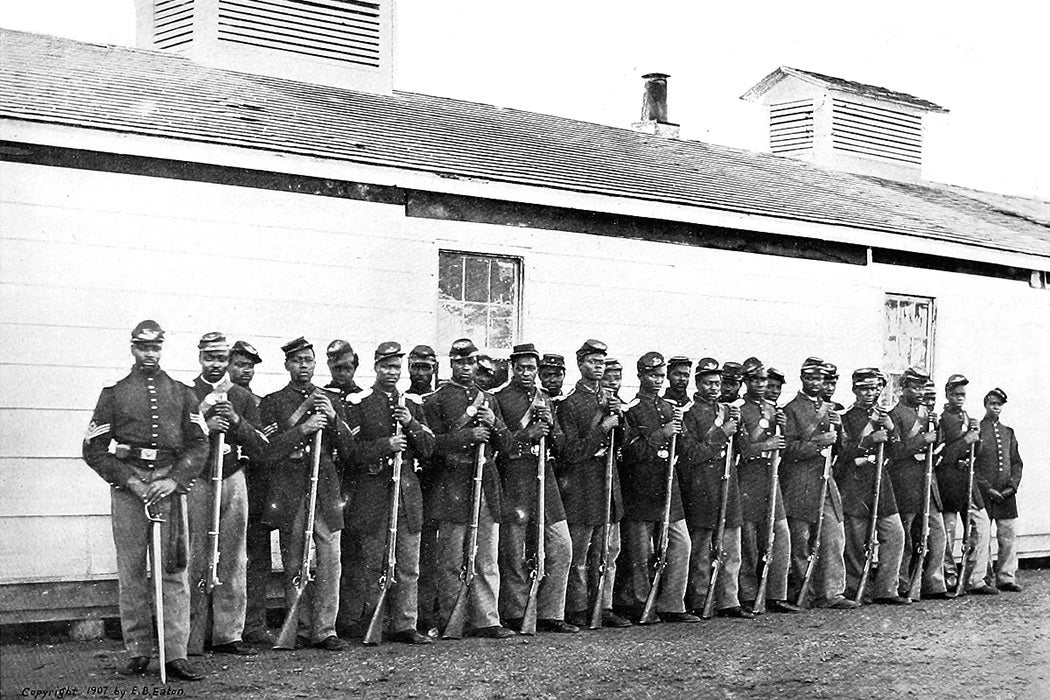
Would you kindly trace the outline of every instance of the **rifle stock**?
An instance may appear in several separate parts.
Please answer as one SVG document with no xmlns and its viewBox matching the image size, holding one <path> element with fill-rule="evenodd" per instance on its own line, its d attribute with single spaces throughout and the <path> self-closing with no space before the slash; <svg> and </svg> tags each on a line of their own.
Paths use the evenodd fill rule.
<svg viewBox="0 0 1050 700">
<path fill-rule="evenodd" d="M 926 448 L 923 505 L 920 515 L 920 535 L 915 547 L 908 587 L 908 597 L 914 601 L 920 600 L 925 559 L 928 552 L 929 520 L 934 460 L 934 444 L 930 443 Z M 928 430 L 933 430 L 933 421 L 931 412 L 927 425 Z"/>
<path fill-rule="evenodd" d="M 775 538 L 776 506 L 777 495 L 779 491 L 779 470 L 781 459 L 781 450 L 773 450 L 767 499 L 769 505 L 766 523 L 766 546 L 761 559 L 761 570 L 753 610 L 754 614 L 761 614 L 765 612 L 766 604 L 766 594 L 771 564 L 773 548 Z M 776 437 L 782 436 L 782 429 L 778 423 L 774 433 Z"/>
<path fill-rule="evenodd" d="M 442 632 L 442 639 L 459 639 L 463 636 L 466 619 L 466 611 L 470 587 L 474 579 L 477 547 L 483 472 L 485 456 L 484 451 L 485 447 L 484 443 L 479 443 L 476 448 L 475 465 L 472 494 L 472 517 L 464 559 L 460 588 L 453 608 Z"/>
<path fill-rule="evenodd" d="M 805 607 L 806 599 L 812 580 L 819 555 L 824 519 L 824 505 L 827 497 L 828 485 L 831 475 L 831 467 L 833 450 L 831 444 L 826 448 L 824 468 L 822 475 L 822 480 L 818 498 L 818 513 L 816 527 L 811 540 L 810 552 L 807 557 L 807 565 L 796 603 L 800 607 Z"/>
<path fill-rule="evenodd" d="M 881 484 L 883 476 L 885 443 L 878 443 L 875 468 L 875 478 L 873 490 L 872 512 L 869 525 L 865 551 L 865 558 L 854 601 L 858 603 L 862 603 L 871 569 L 873 565 L 874 556 L 878 546 L 877 530 L 879 503 L 881 492 Z"/>
<path fill-rule="evenodd" d="M 537 540 L 534 565 L 532 573 L 532 579 L 523 617 L 520 633 L 524 635 L 534 635 L 536 631 L 538 599 L 539 588 L 545 575 L 545 494 L 546 442 L 546 437 L 541 437 L 539 441 L 539 454 L 537 470 L 537 498 L 535 526 Z"/>
<path fill-rule="evenodd" d="M 967 564 L 970 553 L 971 524 L 969 514 L 969 508 L 972 501 L 972 494 L 974 478 L 975 456 L 975 447 L 972 443 L 969 447 L 968 462 L 967 505 L 966 512 L 959 515 L 963 520 L 962 539 L 960 553 L 961 559 L 959 572 L 955 592 L 957 596 L 965 593 L 969 575 Z"/>
<path fill-rule="evenodd" d="M 726 454 L 721 486 L 719 513 L 717 526 L 712 543 L 712 560 L 710 576 L 707 593 L 701 615 L 702 619 L 710 619 L 714 614 L 714 610 L 717 586 L 724 562 L 724 537 L 725 533 L 730 480 L 733 456 L 732 451 L 732 440 L 726 446 Z"/>
<path fill-rule="evenodd" d="M 672 435 L 669 448 L 666 487 L 660 536 L 654 574 L 650 584 L 650 588 L 638 624 L 651 624 L 659 621 L 655 611 L 655 606 L 667 560 L 667 550 L 669 539 L 670 511 L 676 457 L 677 433 Z"/>
<path fill-rule="evenodd" d="M 311 554 L 311 544 L 313 536 L 322 444 L 323 430 L 314 432 L 311 455 L 311 468 L 309 492 L 304 507 L 304 518 L 306 522 L 302 546 L 303 550 L 298 573 L 293 581 L 295 588 L 279 633 L 273 649 L 294 650 L 300 608 L 304 591 L 312 579 L 310 572 Z"/>
<path fill-rule="evenodd" d="M 598 629 L 602 628 L 603 608 L 603 595 L 606 585 L 609 553 L 612 528 L 611 520 L 612 516 L 612 480 L 615 467 L 615 428 L 610 434 L 608 449 L 606 456 L 604 492 L 604 515 L 602 523 L 602 544 L 599 554 L 597 573 L 597 584 L 589 622 L 589 629 Z"/>
<path fill-rule="evenodd" d="M 166 683 L 166 662 L 165 633 L 162 578 L 163 573 L 161 542 L 161 524 L 165 521 L 159 516 L 153 516 L 147 504 L 144 508 L 146 517 L 150 524 L 151 536 L 150 556 L 151 560 L 151 576 L 153 580 L 156 624 L 158 640 L 158 658 L 162 685 Z"/>
</svg>

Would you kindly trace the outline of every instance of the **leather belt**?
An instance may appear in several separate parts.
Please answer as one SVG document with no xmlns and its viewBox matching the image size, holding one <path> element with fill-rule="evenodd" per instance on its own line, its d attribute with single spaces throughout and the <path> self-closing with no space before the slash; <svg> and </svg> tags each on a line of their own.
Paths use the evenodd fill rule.
<svg viewBox="0 0 1050 700">
<path fill-rule="evenodd" d="M 174 450 L 159 448 L 145 448 L 137 447 L 112 441 L 108 450 L 119 459 L 137 459 L 146 462 L 153 462 L 170 460 L 174 460 L 177 455 Z"/>
</svg>

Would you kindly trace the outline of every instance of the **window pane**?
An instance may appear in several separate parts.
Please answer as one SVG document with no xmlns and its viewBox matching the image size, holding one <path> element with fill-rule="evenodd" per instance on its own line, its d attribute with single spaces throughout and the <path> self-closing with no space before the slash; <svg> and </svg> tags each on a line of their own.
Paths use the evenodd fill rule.
<svg viewBox="0 0 1050 700">
<path fill-rule="evenodd" d="M 495 349 L 510 349 L 513 345 L 514 329 L 512 307 L 503 307 L 491 306 L 489 317 L 489 335 L 488 346 Z"/>
<path fill-rule="evenodd" d="M 446 299 L 463 300 L 462 282 L 463 266 L 463 255 L 455 253 L 441 253 L 439 257 L 439 299 Z"/>
<path fill-rule="evenodd" d="M 496 260 L 491 264 L 491 302 L 503 305 L 514 305 L 516 297 L 516 266 L 513 262 Z"/>
<path fill-rule="evenodd" d="M 441 341 L 441 345 L 446 347 L 454 340 L 464 336 L 463 327 L 463 312 L 462 307 L 459 303 L 440 302 L 438 312 L 438 336 Z"/>
<path fill-rule="evenodd" d="M 483 304 L 469 304 L 464 304 L 463 315 L 463 337 L 471 338 L 478 347 L 485 347 L 487 344 L 487 305 Z"/>
<path fill-rule="evenodd" d="M 489 301 L 489 259 L 468 256 L 465 261 L 466 269 L 466 281 L 464 298 L 466 301 L 481 302 Z"/>
</svg>

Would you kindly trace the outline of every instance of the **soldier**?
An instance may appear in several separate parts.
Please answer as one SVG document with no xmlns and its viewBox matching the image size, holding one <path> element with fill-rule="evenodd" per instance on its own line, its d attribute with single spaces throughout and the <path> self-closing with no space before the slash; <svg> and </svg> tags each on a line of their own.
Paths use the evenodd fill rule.
<svg viewBox="0 0 1050 700">
<path fill-rule="evenodd" d="M 899 440 L 889 444 L 887 470 L 891 479 L 905 535 L 905 547 L 899 574 L 898 588 L 901 595 L 908 595 L 909 574 L 913 565 L 923 567 L 921 596 L 925 599 L 946 599 L 950 597 L 946 590 L 943 572 L 943 559 L 946 539 L 935 474 L 931 486 L 930 497 L 928 550 L 924 562 L 912 562 L 916 539 L 921 531 L 921 525 L 916 516 L 921 514 L 924 503 L 925 463 L 927 446 L 937 441 L 936 422 L 930 420 L 929 412 L 922 404 L 925 383 L 930 379 L 924 372 L 915 368 L 907 368 L 901 378 L 901 398 L 889 413 Z"/>
<path fill-rule="evenodd" d="M 736 448 L 739 456 L 738 477 L 743 522 L 741 528 L 741 567 L 739 589 L 742 607 L 749 611 L 754 609 L 759 586 L 760 552 L 766 551 L 768 574 L 765 607 L 770 612 L 797 613 L 800 609 L 786 600 L 791 553 L 790 534 L 784 508 L 782 493 L 778 485 L 774 501 L 770 503 L 769 496 L 772 473 L 772 451 L 785 448 L 784 438 L 775 434 L 776 426 L 783 427 L 784 415 L 765 399 L 766 376 L 759 363 L 750 368 L 754 374 L 740 407 L 740 420 L 736 434 Z M 767 524 L 771 509 L 774 517 L 773 543 L 767 541 Z"/>
<path fill-rule="evenodd" d="M 627 627 L 632 624 L 612 611 L 613 583 L 616 577 L 616 561 L 620 551 L 620 521 L 622 510 L 619 476 L 614 464 L 610 483 L 606 484 L 606 464 L 611 433 L 620 422 L 620 402 L 612 391 L 603 391 L 600 386 L 605 370 L 606 344 L 597 340 L 586 340 L 576 353 L 581 378 L 573 389 L 557 407 L 557 418 L 565 436 L 565 446 L 555 467 L 572 543 L 572 560 L 566 594 L 567 622 L 577 626 L 588 625 L 589 581 L 599 579 L 596 570 L 588 577 L 589 563 L 595 565 L 599 560 L 598 552 L 604 549 L 603 533 L 605 502 L 608 485 L 611 501 L 609 528 L 609 545 L 604 588 L 598 592 L 603 610 L 602 626 Z M 549 371 L 558 370 L 564 378 L 563 359 L 559 370 L 557 361 L 560 356 L 545 355 L 543 360 Z"/>
<path fill-rule="evenodd" d="M 844 518 L 845 547 L 844 552 L 848 596 L 855 600 L 863 571 L 874 504 L 874 489 L 878 446 L 887 444 L 895 439 L 892 421 L 887 414 L 877 408 L 876 403 L 884 385 L 884 378 L 876 368 L 863 368 L 852 372 L 852 388 L 857 401 L 842 417 L 841 449 L 835 466 L 835 480 L 840 489 Z M 897 509 L 892 483 L 886 473 L 884 462 L 877 510 L 876 529 L 879 563 L 877 575 L 869 591 L 873 603 L 892 605 L 908 605 L 911 601 L 906 597 L 899 596 L 897 578 L 904 547 L 904 532 Z"/>
<path fill-rule="evenodd" d="M 796 592 L 801 589 L 810 555 L 817 557 L 809 596 L 816 606 L 837 609 L 854 609 L 860 605 L 844 596 L 846 583 L 844 557 L 845 539 L 841 498 L 833 475 L 824 469 L 837 439 L 836 429 L 841 423 L 841 417 L 825 399 L 825 380 L 829 373 L 829 366 L 818 358 L 808 358 L 803 364 L 800 375 L 802 390 L 783 408 L 786 420 L 784 431 L 786 445 L 782 457 L 780 475 L 791 538 L 792 574 L 789 578 L 789 588 Z M 822 518 L 819 541 L 813 542 L 817 521 Z M 824 491 L 823 504 L 820 499 L 822 487 Z"/>
<path fill-rule="evenodd" d="M 112 523 L 117 562 L 119 604 L 124 645 L 132 657 L 122 673 L 135 676 L 146 672 L 154 647 L 150 589 L 146 573 L 147 544 L 150 540 L 151 523 L 147 516 L 161 518 L 163 572 L 154 571 L 152 575 L 162 577 L 163 597 L 164 646 L 167 672 L 178 679 L 197 680 L 203 676 L 186 661 L 189 626 L 189 586 L 184 558 L 185 548 L 180 495 L 187 493 L 204 465 L 208 452 L 207 429 L 190 388 L 170 378 L 159 366 L 164 332 L 154 320 L 140 322 L 131 333 L 131 352 L 135 362 L 130 374 L 113 386 L 102 389 L 83 443 L 83 457 L 89 466 L 111 485 Z"/>
<path fill-rule="evenodd" d="M 326 348 L 327 363 L 331 376 L 331 382 L 324 387 L 335 393 L 346 395 L 362 391 L 361 387 L 355 383 L 354 377 L 359 365 L 359 357 L 350 344 L 344 340 L 338 339 L 332 341 Z"/>
<path fill-rule="evenodd" d="M 722 384 L 720 402 L 730 404 L 738 400 L 743 378 L 742 367 L 740 363 L 730 361 L 723 364 Z"/>
<path fill-rule="evenodd" d="M 565 358 L 558 354 L 544 354 L 541 359 L 539 367 L 539 377 L 541 385 L 556 404 L 564 397 L 562 393 L 566 372 Z"/>
<path fill-rule="evenodd" d="M 419 575 L 417 588 L 418 606 L 418 623 L 420 630 L 437 635 L 437 601 L 435 552 L 437 544 L 437 525 L 435 519 L 431 518 L 425 508 L 427 502 L 429 485 L 428 479 L 434 471 L 428 468 L 428 459 L 416 457 L 417 475 L 423 501 L 423 522 L 420 536 L 419 557 Z M 410 386 L 407 392 L 425 400 L 434 390 L 437 363 L 435 351 L 429 345 L 416 345 L 408 355 L 408 367 Z"/>
<path fill-rule="evenodd" d="M 498 370 L 495 361 L 490 356 L 482 354 L 477 357 L 477 371 L 475 377 L 475 384 L 484 391 L 490 392 L 498 386 Z"/>
<path fill-rule="evenodd" d="M 420 535 L 422 524 L 422 496 L 415 467 L 417 459 L 430 457 L 436 438 L 427 425 L 423 409 L 423 399 L 415 394 L 400 395 L 397 390 L 403 354 L 400 344 L 391 341 L 379 344 L 375 352 L 375 383 L 372 388 L 349 396 L 346 408 L 347 423 L 356 440 L 355 458 L 349 470 L 348 491 L 350 499 L 346 509 L 347 529 L 353 530 L 360 545 L 361 585 L 353 590 L 346 607 L 357 619 L 359 627 L 366 628 L 375 608 L 387 548 L 394 455 L 401 452 L 400 495 L 396 526 L 395 568 L 392 573 L 394 582 L 387 609 L 391 640 L 410 644 L 428 644 L 432 639 L 417 632 L 417 585 L 419 574 Z M 402 434 L 397 434 L 398 423 Z"/>
<path fill-rule="evenodd" d="M 773 367 L 767 367 L 767 373 L 768 377 L 765 397 L 775 408 L 779 401 L 785 381 L 785 375 L 780 370 Z"/>
<path fill-rule="evenodd" d="M 726 454 L 738 425 L 739 409 L 717 403 L 721 393 L 721 368 L 714 358 L 703 358 L 697 362 L 695 381 L 697 388 L 693 403 L 684 415 L 683 447 L 681 460 L 678 467 L 683 506 L 692 546 L 686 601 L 693 614 L 702 614 L 710 584 L 713 540 L 719 521 Z M 725 506 L 725 525 L 721 547 L 724 554 L 722 567 L 715 590 L 717 615 L 724 617 L 753 618 L 753 613 L 742 609 L 738 596 L 741 561 L 741 545 L 740 532 L 742 517 L 736 467 L 734 458 L 730 467 L 727 500 Z"/>
<path fill-rule="evenodd" d="M 656 601 L 656 610 L 660 620 L 666 622 L 698 622 L 700 618 L 685 610 L 685 594 L 688 581 L 691 544 L 683 510 L 678 482 L 673 465 L 679 455 L 673 436 L 681 438 L 683 427 L 681 410 L 659 397 L 659 391 L 666 377 L 666 368 L 663 355 L 651 350 L 638 359 L 637 366 L 640 387 L 637 397 L 625 414 L 625 442 L 620 471 L 624 509 L 621 531 L 624 552 L 616 587 L 616 598 L 621 612 L 636 621 L 640 620 L 643 608 L 650 591 L 650 564 L 661 537 L 667 491 L 670 487 L 670 513 L 667 525 L 666 571 Z M 672 468 L 670 486 L 667 479 L 669 464 Z"/>
<path fill-rule="evenodd" d="M 427 397 L 434 389 L 434 378 L 437 367 L 435 352 L 429 345 L 416 345 L 408 355 L 408 365 L 410 384 L 408 392 L 421 397 Z"/>
<path fill-rule="evenodd" d="M 241 460 L 244 465 L 248 504 L 248 514 L 246 538 L 246 610 L 242 640 L 249 644 L 270 648 L 276 642 L 274 637 L 267 627 L 267 590 L 272 569 L 271 536 L 272 528 L 263 522 L 269 487 L 266 472 L 259 459 L 251 460 L 242 451 Z M 253 393 L 250 386 L 256 367 L 262 360 L 255 347 L 244 341 L 236 341 L 230 351 L 230 364 L 228 370 L 230 381 L 248 391 L 249 395 L 257 410 L 262 397 Z"/>
<path fill-rule="evenodd" d="M 256 426 L 260 424 L 258 409 L 251 392 L 225 378 L 231 351 L 223 333 L 214 332 L 203 335 L 198 345 L 201 374 L 195 379 L 193 388 L 201 413 L 206 419 L 212 441 L 208 464 L 217 458 L 218 436 L 223 434 L 221 495 L 219 513 L 217 578 L 220 583 L 208 597 L 204 588 L 209 574 L 209 538 L 215 494 L 212 483 L 203 476 L 188 497 L 190 533 L 191 630 L 189 654 L 200 655 L 210 640 L 212 652 L 254 656 L 255 651 L 241 644 L 247 601 L 246 586 L 248 499 L 244 468 L 247 459 L 257 463 L 266 448 L 266 439 Z M 209 617 L 211 622 L 210 638 L 208 627 Z"/>
<path fill-rule="evenodd" d="M 829 405 L 830 410 L 840 414 L 846 409 L 844 405 L 834 400 L 834 396 L 839 378 L 839 374 L 836 365 L 829 362 L 824 362 L 824 383 L 821 391 L 820 398 Z"/>
<path fill-rule="evenodd" d="M 625 403 L 618 393 L 622 385 L 622 373 L 623 367 L 619 360 L 607 357 L 605 360 L 605 368 L 600 383 L 602 389 L 607 389 L 621 404 Z"/>
<path fill-rule="evenodd" d="M 344 464 L 353 456 L 353 437 L 345 421 L 343 404 L 338 395 L 315 386 L 312 382 L 316 365 L 313 345 L 300 337 L 282 346 L 291 382 L 280 390 L 264 397 L 258 409 L 270 444 L 264 457 L 270 483 L 269 506 L 266 522 L 279 528 L 286 600 L 290 606 L 295 594 L 295 583 L 305 546 L 306 503 L 312 466 L 313 434 L 323 429 L 314 527 L 312 537 L 315 548 L 316 572 L 313 584 L 305 590 L 298 621 L 297 646 L 309 645 L 334 652 L 344 648 L 345 642 L 337 636 L 335 626 L 339 600 L 340 572 L 340 532 L 344 524 L 337 463 Z"/>
<path fill-rule="evenodd" d="M 667 376 L 668 386 L 663 395 L 663 399 L 684 411 L 688 410 L 691 403 L 688 393 L 688 386 L 693 362 L 686 356 L 673 356 L 667 362 Z"/>
<path fill-rule="evenodd" d="M 946 403 L 940 418 L 938 434 L 940 458 L 936 468 L 937 480 L 944 509 L 942 513 L 946 540 L 944 559 L 944 573 L 946 585 L 955 589 L 960 574 L 967 569 L 965 565 L 968 543 L 961 543 L 960 571 L 957 575 L 953 549 L 957 523 L 961 517 L 969 517 L 971 526 L 970 535 L 976 550 L 988 551 L 990 536 L 990 524 L 975 475 L 970 493 L 966 493 L 969 482 L 969 458 L 971 447 L 979 441 L 979 421 L 968 416 L 964 409 L 969 380 L 961 374 L 952 374 L 945 385 Z M 986 594 L 998 594 L 998 589 L 983 582 L 985 571 L 969 571 L 970 577 L 959 590 L 963 593 Z"/>
<path fill-rule="evenodd" d="M 1002 408 L 1007 401 L 1007 395 L 1001 388 L 994 388 L 984 398 L 986 413 L 980 424 L 980 447 L 977 454 L 976 479 L 988 508 L 988 517 L 995 523 L 998 546 L 998 559 L 995 571 L 995 584 L 999 591 L 1020 592 L 1022 588 L 1016 583 L 1017 553 L 1015 546 L 1018 514 L 1016 500 L 1016 494 L 1022 475 L 1023 464 L 1019 454 L 1018 445 L 1013 429 L 999 422 Z M 987 570 L 988 548 L 976 551 L 973 571 L 982 573 Z"/>
<path fill-rule="evenodd" d="M 547 451 L 559 451 L 564 445 L 564 432 L 555 421 L 553 404 L 536 381 L 540 356 L 532 343 L 514 345 L 510 356 L 512 377 L 509 383 L 495 395 L 499 410 L 511 433 L 511 446 L 508 452 L 500 454 L 498 462 L 501 477 L 503 504 L 500 533 L 499 556 L 501 581 L 500 596 L 500 614 L 507 627 L 520 631 L 530 586 L 529 573 L 525 566 L 535 539 L 531 534 L 537 511 L 537 475 L 540 438 L 544 438 Z M 564 633 L 578 633 L 579 628 L 564 621 L 565 595 L 572 555 L 570 535 L 551 459 L 545 460 L 544 511 L 545 576 L 540 583 L 537 602 L 537 630 Z"/>
<path fill-rule="evenodd" d="M 472 488 L 477 450 L 482 449 L 483 469 L 476 556 L 476 573 L 469 591 L 469 620 L 473 636 L 499 638 L 514 637 L 514 632 L 500 625 L 498 606 L 500 582 L 498 567 L 498 546 L 501 509 L 501 490 L 493 453 L 508 450 L 510 436 L 492 396 L 477 386 L 475 380 L 478 363 L 478 350 L 470 339 L 459 339 L 453 342 L 449 354 L 452 372 L 451 380 L 427 398 L 424 405 L 427 421 L 436 436 L 436 448 L 430 466 L 433 472 L 426 510 L 438 523 L 437 562 L 439 618 L 446 625 L 454 607 L 472 516 Z"/>
</svg>

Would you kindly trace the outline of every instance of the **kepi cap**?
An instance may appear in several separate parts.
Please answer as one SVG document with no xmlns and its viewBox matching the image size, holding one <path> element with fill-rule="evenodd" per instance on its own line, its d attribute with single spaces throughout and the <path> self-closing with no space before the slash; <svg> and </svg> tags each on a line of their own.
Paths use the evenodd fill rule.
<svg viewBox="0 0 1050 700">
<path fill-rule="evenodd" d="M 605 360 L 605 372 L 614 371 L 622 371 L 623 367 L 622 363 L 616 358 L 611 358 L 607 357 Z"/>
<path fill-rule="evenodd" d="M 686 365 L 690 367 L 693 365 L 692 360 L 688 357 L 680 355 L 675 355 L 667 360 L 667 366 L 669 370 L 678 365 Z"/>
<path fill-rule="evenodd" d="M 471 340 L 466 338 L 462 338 L 454 341 L 451 346 L 449 353 L 449 360 L 465 359 L 477 356 L 479 352 L 477 348 Z"/>
<path fill-rule="evenodd" d="M 737 381 L 741 380 L 743 375 L 742 372 L 743 367 L 740 363 L 728 361 L 722 365 L 722 374 L 724 379 L 736 380 Z"/>
<path fill-rule="evenodd" d="M 839 377 L 838 369 L 836 365 L 830 362 L 825 362 L 823 366 L 826 379 L 838 379 Z"/>
<path fill-rule="evenodd" d="M 312 344 L 303 337 L 301 336 L 291 341 L 290 341 L 281 347 L 282 352 L 284 352 L 286 359 L 291 356 L 299 352 L 307 349 L 312 350 L 313 348 Z"/>
<path fill-rule="evenodd" d="M 334 360 L 346 354 L 353 354 L 355 365 L 358 361 L 358 356 L 348 341 L 340 339 L 335 339 L 327 347 L 326 354 L 329 360 Z"/>
<path fill-rule="evenodd" d="M 1000 388 L 996 387 L 991 390 L 987 393 L 985 397 L 985 401 L 992 396 L 997 397 L 1004 405 L 1007 401 L 1007 393 Z"/>
<path fill-rule="evenodd" d="M 636 365 L 639 373 L 648 372 L 666 365 L 663 356 L 658 352 L 654 351 L 650 351 L 641 356 L 637 361 Z"/>
<path fill-rule="evenodd" d="M 917 384 L 924 385 L 930 379 L 928 374 L 922 370 L 916 367 L 908 367 L 903 373 L 901 377 L 901 384 Z"/>
<path fill-rule="evenodd" d="M 963 374 L 951 374 L 946 383 L 945 388 L 946 392 L 950 392 L 953 389 L 959 386 L 965 386 L 970 382 Z"/>
<path fill-rule="evenodd" d="M 877 387 L 883 385 L 883 378 L 878 368 L 859 368 L 852 373 L 852 384 L 854 388 L 873 387 Z"/>
<path fill-rule="evenodd" d="M 769 367 L 767 370 L 768 378 L 779 382 L 782 384 L 786 382 L 786 378 L 783 372 L 773 367 Z"/>
<path fill-rule="evenodd" d="M 490 373 L 494 373 L 496 368 L 493 360 L 490 356 L 483 354 L 479 355 L 477 360 L 479 369 L 483 370 Z"/>
<path fill-rule="evenodd" d="M 533 343 L 524 343 L 522 344 L 514 345 L 509 358 L 512 362 L 518 357 L 533 357 L 539 362 L 541 358 L 541 354 L 537 350 Z"/>
<path fill-rule="evenodd" d="M 741 373 L 745 379 L 756 378 L 766 378 L 768 374 L 762 362 L 757 357 L 750 357 L 744 361 L 741 367 Z"/>
<path fill-rule="evenodd" d="M 587 339 L 576 352 L 577 360 L 580 360 L 587 355 L 596 354 L 607 355 L 607 345 L 599 340 Z"/>
<path fill-rule="evenodd" d="M 698 377 L 709 374 L 723 374 L 723 370 L 719 365 L 718 361 L 713 358 L 707 357 L 698 360 L 695 371 L 695 376 Z"/>
<path fill-rule="evenodd" d="M 566 367 L 565 363 L 565 359 L 562 355 L 558 354 L 547 353 L 542 356 L 539 365 L 540 368 L 547 367 L 560 369 L 564 371 Z"/>
<path fill-rule="evenodd" d="M 132 329 L 131 338 L 131 343 L 135 344 L 142 343 L 163 343 L 164 339 L 164 332 L 160 325 L 154 320 L 143 320 Z"/>
<path fill-rule="evenodd" d="M 222 332 L 215 331 L 204 334 L 200 339 L 198 345 L 199 351 L 224 351 L 229 350 L 229 345 L 226 337 Z"/>
<path fill-rule="evenodd" d="M 411 351 L 408 356 L 409 363 L 425 363 L 437 364 L 435 351 L 429 345 L 416 345 Z"/>
<path fill-rule="evenodd" d="M 401 348 L 400 344 L 395 341 L 387 341 L 380 344 L 377 348 L 374 354 L 376 364 L 381 361 L 393 357 L 401 358 L 405 355 Z"/>
<path fill-rule="evenodd" d="M 254 346 L 247 342 L 238 340 L 234 343 L 231 349 L 231 355 L 238 354 L 248 358 L 256 364 L 263 362 L 260 356 Z"/>
<path fill-rule="evenodd" d="M 804 374 L 818 373 L 823 375 L 826 374 L 825 362 L 820 357 L 808 357 L 803 363 L 801 367 L 801 373 Z"/>
</svg>

